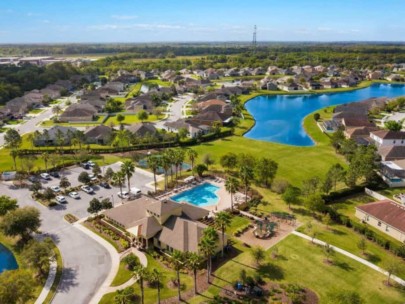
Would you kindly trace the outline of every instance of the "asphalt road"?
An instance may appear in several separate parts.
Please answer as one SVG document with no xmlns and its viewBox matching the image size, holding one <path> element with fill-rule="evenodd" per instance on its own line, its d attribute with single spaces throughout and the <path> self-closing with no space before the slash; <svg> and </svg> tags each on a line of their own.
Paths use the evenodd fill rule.
<svg viewBox="0 0 405 304">
<path fill-rule="evenodd" d="M 64 221 L 63 216 L 67 213 L 71 213 L 80 218 L 88 217 L 87 209 L 89 201 L 94 197 L 100 198 L 113 197 L 115 205 L 123 203 L 117 196 L 118 188 L 105 189 L 100 187 L 95 187 L 95 194 L 91 195 L 79 191 L 81 198 L 77 200 L 67 197 L 68 204 L 61 204 L 52 208 L 47 208 L 32 199 L 29 190 L 25 189 L 15 189 L 5 182 L 0 184 L 0 189 L 1 193 L 17 199 L 20 206 L 34 206 L 40 210 L 42 222 L 41 229 L 42 233 L 46 234 L 52 237 L 61 252 L 64 264 L 62 279 L 53 302 L 57 304 L 75 303 L 76 304 L 87 304 L 105 280 L 111 268 L 111 258 L 107 250 L 97 242 L 76 228 Z M 148 172 L 141 170 L 137 170 L 131 181 L 131 187 L 138 187 L 145 193 L 150 189 L 144 185 L 153 180 L 153 176 Z M 76 167 L 68 169 L 64 173 L 68 178 L 72 185 L 79 185 L 77 178 L 80 173 L 84 169 Z M 54 185 L 59 185 L 59 179 L 53 177 L 52 180 L 42 183 L 46 187 Z M 110 166 L 116 170 L 119 168 L 121 164 L 117 163 Z"/>
<path fill-rule="evenodd" d="M 158 128 L 166 129 L 165 128 L 164 124 L 167 122 L 171 122 L 176 121 L 179 119 L 183 118 L 182 113 L 183 106 L 189 101 L 192 99 L 192 98 L 190 94 L 184 94 L 173 98 L 174 102 L 171 103 L 169 116 L 164 120 L 159 121 L 154 124 Z"/>
</svg>

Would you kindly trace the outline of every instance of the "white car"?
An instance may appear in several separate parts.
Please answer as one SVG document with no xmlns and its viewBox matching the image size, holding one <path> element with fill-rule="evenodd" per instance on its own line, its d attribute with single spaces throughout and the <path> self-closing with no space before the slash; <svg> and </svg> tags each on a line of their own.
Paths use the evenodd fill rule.
<svg viewBox="0 0 405 304">
<path fill-rule="evenodd" d="M 122 199 L 126 199 L 129 198 L 129 192 L 125 191 L 121 192 L 119 192 L 117 193 L 118 197 Z"/>
<path fill-rule="evenodd" d="M 77 199 L 80 199 L 80 196 L 78 192 L 73 192 L 75 191 L 71 192 L 68 194 L 71 198 Z"/>
<path fill-rule="evenodd" d="M 94 167 L 95 165 L 96 164 L 92 161 L 88 161 L 87 163 L 90 167 Z"/>
<path fill-rule="evenodd" d="M 51 188 L 50 186 L 51 190 L 57 193 L 61 191 L 60 187 L 58 186 L 51 186 Z"/>
<path fill-rule="evenodd" d="M 96 174 L 89 174 L 89 177 L 91 181 L 96 181 L 97 179 L 98 178 L 94 175 Z"/>
<path fill-rule="evenodd" d="M 47 173 L 41 173 L 40 175 L 42 179 L 46 180 L 50 180 L 51 178 L 51 176 Z"/>
<path fill-rule="evenodd" d="M 60 195 L 56 196 L 56 201 L 59 203 L 66 203 L 67 202 L 64 196 Z"/>
<path fill-rule="evenodd" d="M 81 189 L 88 194 L 90 194 L 94 192 L 93 188 L 89 186 L 85 185 L 80 187 L 82 188 Z"/>
</svg>

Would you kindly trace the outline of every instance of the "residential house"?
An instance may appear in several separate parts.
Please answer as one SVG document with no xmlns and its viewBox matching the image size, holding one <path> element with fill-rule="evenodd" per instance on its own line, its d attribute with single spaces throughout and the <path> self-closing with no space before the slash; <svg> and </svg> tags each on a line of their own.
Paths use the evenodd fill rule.
<svg viewBox="0 0 405 304">
<path fill-rule="evenodd" d="M 368 80 L 378 80 L 383 78 L 383 72 L 381 71 L 374 71 L 369 73 L 368 74 L 367 76 Z"/>
<path fill-rule="evenodd" d="M 188 133 L 188 137 L 192 138 L 196 138 L 202 135 L 209 133 L 211 127 L 207 125 L 202 124 L 198 124 L 198 122 L 188 119 L 183 119 L 185 118 L 172 122 L 166 122 L 164 125 L 166 129 L 170 132 L 176 132 L 176 133 L 181 129 L 185 129 Z"/>
<path fill-rule="evenodd" d="M 17 97 L 7 102 L 5 107 L 8 111 L 10 117 L 18 119 L 25 115 L 29 110 L 29 105 L 25 100 L 23 97 Z"/>
<path fill-rule="evenodd" d="M 76 103 L 78 104 L 73 104 L 68 107 L 62 114 L 58 119 L 62 122 L 79 122 L 92 121 L 97 113 L 97 109 L 93 106 L 89 104 L 84 104 Z"/>
<path fill-rule="evenodd" d="M 374 131 L 370 133 L 370 136 L 373 141 L 377 147 L 386 146 L 405 146 L 405 132 L 399 132 L 387 130 L 377 130 L 379 131 Z"/>
<path fill-rule="evenodd" d="M 156 136 L 158 133 L 157 129 L 155 127 L 152 123 L 144 122 L 140 123 L 138 123 L 132 124 L 126 128 L 129 131 L 135 135 L 139 137 L 154 136 Z"/>
<path fill-rule="evenodd" d="M 405 207 L 399 204 L 389 200 L 382 200 L 372 203 L 370 203 L 356 207 L 356 211 L 355 214 L 362 222 L 367 224 L 392 237 L 401 242 L 405 242 Z"/>
<path fill-rule="evenodd" d="M 198 245 L 203 234 L 203 230 L 208 226 L 198 221 L 207 216 L 209 212 L 199 207 L 184 203 L 177 203 L 169 200 L 165 201 L 160 201 L 146 196 L 142 196 L 133 201 L 108 210 L 104 212 L 106 220 L 121 228 L 125 232 L 129 233 L 134 242 L 143 248 L 150 249 L 154 248 L 172 253 L 175 249 L 182 252 L 198 252 Z M 217 252 L 221 251 L 221 242 L 218 242 Z"/>
<path fill-rule="evenodd" d="M 126 111 L 138 112 L 142 110 L 152 113 L 152 112 L 154 108 L 154 102 L 150 94 L 146 94 L 133 98 L 131 98 L 125 101 L 125 107 Z"/>
<path fill-rule="evenodd" d="M 97 144 L 104 145 L 108 144 L 112 141 L 113 137 L 113 132 L 112 128 L 109 127 L 104 125 L 99 125 L 97 126 L 91 127 L 87 129 L 84 131 L 85 141 L 88 144 Z"/>
<path fill-rule="evenodd" d="M 55 82 L 55 86 L 56 85 L 63 87 L 63 88 L 68 91 L 72 91 L 75 87 L 72 81 L 68 80 L 59 80 Z"/>
<path fill-rule="evenodd" d="M 405 80 L 404 79 L 404 77 L 399 74 L 390 74 L 390 75 L 386 77 L 386 80 L 393 82 L 397 82 Z"/>
<path fill-rule="evenodd" d="M 391 161 L 405 159 L 405 146 L 396 146 L 398 145 L 392 146 L 382 146 L 378 148 L 378 153 L 381 157 L 382 161 Z"/>
<path fill-rule="evenodd" d="M 44 100 L 44 95 L 38 90 L 32 90 L 24 95 L 23 97 L 24 99 L 27 103 L 29 108 L 36 108 L 41 106 Z"/>
<path fill-rule="evenodd" d="M 118 94 L 124 91 L 125 91 L 126 86 L 125 83 L 117 81 L 113 81 L 115 82 L 108 82 L 101 88 L 105 89 L 109 89 L 113 90 L 113 91 L 118 93 Z M 115 94 L 113 95 L 118 95 L 116 94 Z"/>
<path fill-rule="evenodd" d="M 65 145 L 69 145 L 74 135 L 78 130 L 72 127 L 58 126 L 54 126 L 49 129 L 45 129 L 41 134 L 34 139 L 34 146 L 48 146 Z"/>
</svg>

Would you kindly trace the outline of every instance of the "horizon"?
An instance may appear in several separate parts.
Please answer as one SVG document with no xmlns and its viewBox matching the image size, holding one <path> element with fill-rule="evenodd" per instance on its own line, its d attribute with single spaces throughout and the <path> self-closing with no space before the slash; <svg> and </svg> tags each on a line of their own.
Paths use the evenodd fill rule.
<svg viewBox="0 0 405 304">
<path fill-rule="evenodd" d="M 226 0 L 217 3 L 212 0 L 208 0 L 203 3 L 184 3 L 180 0 L 174 0 L 169 3 L 159 0 L 149 3 L 131 0 L 122 0 L 118 5 L 105 0 L 89 0 L 74 4 L 56 2 L 49 0 L 4 0 L 0 9 L 0 44 L 12 44 L 133 43 L 191 43 L 208 42 L 212 43 L 231 42 L 241 43 L 253 41 L 253 27 L 257 25 L 257 42 L 317 42 L 321 43 L 346 42 L 404 42 L 405 26 L 395 20 L 401 20 L 405 5 L 402 0 L 392 0 L 382 3 L 376 0 L 369 0 L 365 9 L 363 1 L 357 0 L 333 1 L 326 3 L 315 0 L 300 1 L 294 0 L 284 3 L 271 0 L 262 3 L 258 0 L 253 0 L 248 3 L 238 0 L 234 1 Z"/>
</svg>

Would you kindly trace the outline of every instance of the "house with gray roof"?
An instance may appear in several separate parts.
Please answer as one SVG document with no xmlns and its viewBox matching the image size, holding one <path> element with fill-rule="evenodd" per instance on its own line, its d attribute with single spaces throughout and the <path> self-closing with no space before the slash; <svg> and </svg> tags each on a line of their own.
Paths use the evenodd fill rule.
<svg viewBox="0 0 405 304">
<path fill-rule="evenodd" d="M 84 131 L 85 141 L 88 144 L 98 144 L 103 145 L 107 144 L 111 142 L 113 138 L 113 132 L 112 128 L 109 127 L 104 125 L 97 125 L 99 126 L 94 126 L 89 128 Z"/>
<path fill-rule="evenodd" d="M 139 137 L 151 136 L 155 136 L 158 132 L 154 125 L 151 123 L 145 122 L 141 122 L 143 123 L 139 123 L 131 124 L 131 125 L 127 127 L 127 130 Z"/>
<path fill-rule="evenodd" d="M 135 200 L 105 211 L 104 213 L 106 221 L 111 223 L 125 232 L 129 233 L 134 242 L 143 248 L 155 248 L 170 253 L 176 250 L 183 252 L 198 252 L 198 246 L 204 230 L 208 226 L 198 221 L 204 218 L 210 213 L 206 210 L 186 203 L 177 203 L 169 200 L 165 201 L 160 201 L 147 196 L 142 196 Z M 221 251 L 221 242 L 218 242 L 217 252 Z"/>
<path fill-rule="evenodd" d="M 69 145 L 74 135 L 78 130 L 72 127 L 58 126 L 54 126 L 49 129 L 46 129 L 39 135 L 34 139 L 34 146 L 48 146 L 65 145 Z"/>
<path fill-rule="evenodd" d="M 62 122 L 79 122 L 92 121 L 97 113 L 97 109 L 93 106 L 89 104 L 85 104 L 77 103 L 79 104 L 73 104 L 71 105 L 60 115 L 59 120 Z"/>
</svg>

